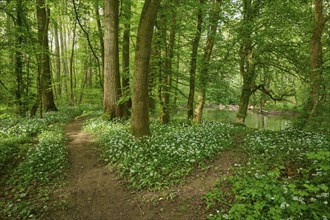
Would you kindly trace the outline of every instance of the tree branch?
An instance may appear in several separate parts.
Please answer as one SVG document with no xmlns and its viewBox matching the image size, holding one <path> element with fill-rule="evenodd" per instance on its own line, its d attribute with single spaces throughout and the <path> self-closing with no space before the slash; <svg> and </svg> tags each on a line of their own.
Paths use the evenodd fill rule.
<svg viewBox="0 0 330 220">
<path fill-rule="evenodd" d="M 0 10 L 4 11 L 8 16 L 12 18 L 14 23 L 16 24 L 17 20 L 17 18 L 12 14 L 8 11 L 7 10 L 5 7 L 7 7 L 5 6 L 3 7 L 1 7 Z"/>
<path fill-rule="evenodd" d="M 73 5 L 74 9 L 75 17 L 77 21 L 79 26 L 86 36 L 87 42 L 90 49 L 93 55 L 96 60 L 98 65 L 98 69 L 100 80 L 100 84 L 103 89 L 103 84 L 101 78 L 101 71 L 100 62 L 98 57 L 91 43 L 90 39 L 89 34 L 85 29 L 81 23 L 80 19 L 79 18 L 78 11 L 76 5 L 75 0 L 72 0 Z"/>
<path fill-rule="evenodd" d="M 1 80 L 0 79 L 0 83 L 8 92 L 9 90 Z"/>
<path fill-rule="evenodd" d="M 277 101 L 289 101 L 283 98 L 287 97 L 292 96 L 293 96 L 292 92 L 294 91 L 292 89 L 283 93 L 284 94 L 278 95 L 277 95 L 271 90 L 266 89 L 264 84 L 261 84 L 257 86 L 252 90 L 252 93 L 257 92 L 255 91 L 259 90 L 270 97 L 272 100 L 276 102 Z"/>
</svg>

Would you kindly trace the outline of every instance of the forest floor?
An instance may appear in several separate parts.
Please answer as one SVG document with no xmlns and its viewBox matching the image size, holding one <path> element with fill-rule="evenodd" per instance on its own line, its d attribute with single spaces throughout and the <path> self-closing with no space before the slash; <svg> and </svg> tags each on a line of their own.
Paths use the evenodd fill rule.
<svg viewBox="0 0 330 220">
<path fill-rule="evenodd" d="M 242 163 L 246 158 L 242 152 L 236 149 L 229 150 L 222 152 L 204 168 L 198 168 L 186 179 L 185 183 L 165 190 L 152 192 L 144 190 L 137 191 L 129 188 L 124 179 L 120 179 L 116 173 L 110 169 L 100 157 L 101 152 L 94 137 L 82 131 L 83 119 L 78 119 L 68 124 L 65 131 L 69 139 L 67 147 L 69 152 L 70 167 L 68 173 L 67 184 L 54 192 L 51 200 L 56 204 L 55 208 L 48 213 L 43 219 L 88 220 L 113 220 L 118 219 L 123 220 L 174 219 L 172 220 L 186 219 L 197 220 L 206 219 L 204 195 L 213 187 L 219 177 L 226 175 L 230 175 L 230 168 L 236 163 Z"/>
</svg>

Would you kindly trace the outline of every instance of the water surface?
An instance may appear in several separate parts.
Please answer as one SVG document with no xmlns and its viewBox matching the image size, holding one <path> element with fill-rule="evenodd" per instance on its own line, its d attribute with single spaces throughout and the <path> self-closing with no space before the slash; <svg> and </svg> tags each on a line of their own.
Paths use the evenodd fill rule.
<svg viewBox="0 0 330 220">
<path fill-rule="evenodd" d="M 281 116 L 275 115 L 264 115 L 251 112 L 248 112 L 245 122 L 245 123 L 248 127 L 261 129 L 276 130 L 281 130 L 290 127 L 291 122 L 287 119 L 285 119 Z M 224 110 L 212 109 L 206 109 L 204 112 L 204 116 L 203 116 L 205 120 L 216 121 L 234 122 L 235 121 L 236 113 L 235 111 Z"/>
</svg>

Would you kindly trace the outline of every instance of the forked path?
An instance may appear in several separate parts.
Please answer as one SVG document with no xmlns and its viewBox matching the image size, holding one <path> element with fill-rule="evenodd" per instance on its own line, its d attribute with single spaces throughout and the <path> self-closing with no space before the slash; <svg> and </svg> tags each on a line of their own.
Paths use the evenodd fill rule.
<svg viewBox="0 0 330 220">
<path fill-rule="evenodd" d="M 58 202 L 57 210 L 53 210 L 48 214 L 47 219 L 80 220 L 150 220 L 156 219 L 181 220 L 206 219 L 202 197 L 214 184 L 218 177 L 225 174 L 234 163 L 239 162 L 242 158 L 235 159 L 238 152 L 232 151 L 224 152 L 213 162 L 211 168 L 207 170 L 197 171 L 189 177 L 184 185 L 176 186 L 171 189 L 159 192 L 149 192 L 143 191 L 138 192 L 128 189 L 125 183 L 117 178 L 115 174 L 111 172 L 100 158 L 100 153 L 92 136 L 82 131 L 83 119 L 78 119 L 67 125 L 66 129 L 66 133 L 69 139 L 68 148 L 70 164 L 70 169 L 68 175 L 68 185 L 54 192 L 53 200 Z"/>
<path fill-rule="evenodd" d="M 115 175 L 108 170 L 105 165 L 100 159 L 100 153 L 97 148 L 94 138 L 90 135 L 82 131 L 82 120 L 76 120 L 66 126 L 66 133 L 69 139 L 68 147 L 70 166 L 68 186 L 58 191 L 55 196 L 60 200 L 66 201 L 63 209 L 56 212 L 52 218 L 55 219 L 82 220 L 95 219 L 134 219 L 141 215 L 138 207 L 134 202 L 134 194 L 131 194 L 121 182 L 116 179 Z"/>
</svg>

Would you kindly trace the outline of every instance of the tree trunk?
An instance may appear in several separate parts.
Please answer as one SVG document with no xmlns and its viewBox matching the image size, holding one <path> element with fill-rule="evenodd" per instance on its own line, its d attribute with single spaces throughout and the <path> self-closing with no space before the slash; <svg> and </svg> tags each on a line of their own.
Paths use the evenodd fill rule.
<svg viewBox="0 0 330 220">
<path fill-rule="evenodd" d="M 160 101 L 160 122 L 164 124 L 170 122 L 170 96 L 172 84 L 172 65 L 174 45 L 175 41 L 176 27 L 176 11 L 171 1 L 166 1 L 162 7 L 162 11 L 161 9 L 162 15 L 160 21 L 161 37 L 162 41 L 161 45 L 163 49 L 163 53 L 162 56 L 164 61 L 160 68 L 162 68 L 161 74 L 159 75 L 160 79 L 160 95 L 159 93 Z M 167 40 L 167 28 L 168 30 L 167 20 L 170 20 L 170 33 L 169 40 Z M 171 9 L 171 13 L 167 12 Z"/>
<path fill-rule="evenodd" d="M 206 89 L 208 84 L 209 78 L 209 62 L 210 62 L 216 35 L 218 26 L 220 11 L 220 4 L 222 0 L 214 0 L 212 13 L 210 16 L 210 24 L 208 30 L 207 39 L 206 44 L 204 49 L 204 53 L 201 64 L 201 70 L 199 74 L 198 97 L 198 101 L 195 109 L 194 120 L 195 123 L 201 123 L 203 110 L 206 96 Z"/>
<path fill-rule="evenodd" d="M 161 37 L 159 32 L 160 32 L 156 27 L 153 36 L 151 52 L 151 58 L 152 56 L 151 63 L 150 72 L 148 78 L 148 85 L 149 105 L 150 113 L 155 114 L 156 108 L 156 99 L 157 101 L 156 95 L 157 94 L 160 101 L 161 103 L 161 80 L 162 70 L 161 65 L 162 67 L 162 61 L 161 52 L 162 46 Z M 156 93 L 156 88 L 158 92 Z"/>
<path fill-rule="evenodd" d="M 105 40 L 104 79 L 104 97 L 103 101 L 104 107 L 104 113 L 108 115 L 112 119 L 118 117 L 122 117 L 122 110 L 120 104 L 118 103 L 121 96 L 120 78 L 119 69 L 119 55 L 118 38 L 119 0 L 105 0 L 105 22 L 104 20 L 105 27 Z"/>
<path fill-rule="evenodd" d="M 324 27 L 325 22 L 324 21 L 322 0 L 313 0 L 313 10 L 314 20 L 312 37 L 310 43 L 309 53 L 310 71 L 309 75 L 310 83 L 309 95 L 309 99 L 307 103 L 307 109 L 310 119 L 315 113 L 319 105 L 320 101 L 322 97 L 321 91 L 322 73 L 322 44 L 321 39 Z"/>
<path fill-rule="evenodd" d="M 244 124 L 247 113 L 249 101 L 251 94 L 252 94 L 253 86 L 255 82 L 255 76 L 254 70 L 252 70 L 250 71 L 245 73 L 243 77 L 243 84 L 242 91 L 240 96 L 240 100 L 238 112 L 236 116 L 236 122 L 239 123 Z"/>
<path fill-rule="evenodd" d="M 175 82 L 175 88 L 173 102 L 173 110 L 176 111 L 178 110 L 177 102 L 178 98 L 178 92 L 179 88 L 178 90 L 179 79 L 180 65 L 180 52 L 178 52 L 176 56 L 176 74 L 174 82 Z M 179 31 L 178 35 L 178 40 L 177 45 L 180 45 L 181 33 L 181 29 L 177 30 Z"/>
<path fill-rule="evenodd" d="M 58 24 L 55 20 L 54 25 L 54 29 L 55 51 L 56 69 L 56 90 L 58 97 L 60 97 L 62 92 L 61 83 L 61 59 L 60 50 L 59 35 L 58 28 Z"/>
<path fill-rule="evenodd" d="M 69 75 L 68 65 L 66 53 L 67 49 L 67 41 L 65 24 L 64 24 L 62 19 L 60 17 L 59 20 L 59 25 L 61 28 L 60 35 L 60 43 L 61 51 L 60 49 L 61 55 L 62 66 L 63 82 L 62 80 L 63 85 L 63 89 L 66 94 L 68 94 L 67 76 Z"/>
<path fill-rule="evenodd" d="M 195 80 L 197 61 L 198 49 L 202 31 L 203 15 L 203 8 L 205 1 L 206 0 L 199 0 L 199 7 L 197 17 L 197 23 L 195 35 L 194 39 L 192 43 L 192 49 L 190 65 L 189 77 L 189 93 L 187 107 L 187 115 L 188 119 L 192 119 L 193 118 L 194 106 L 195 86 Z"/>
<path fill-rule="evenodd" d="M 72 38 L 72 42 L 71 50 L 69 71 L 70 83 L 70 95 L 69 104 L 73 106 L 75 104 L 75 100 L 74 87 L 75 89 L 74 82 L 74 54 L 75 50 L 76 34 L 76 22 L 74 22 L 73 34 Z"/>
<path fill-rule="evenodd" d="M 149 121 L 148 96 L 148 80 L 149 66 L 151 46 L 154 24 L 156 19 L 157 13 L 161 0 L 145 0 L 143 8 L 141 13 L 137 36 L 136 48 L 135 55 L 135 65 L 133 79 L 133 85 L 132 108 L 131 124 L 132 134 L 136 137 L 140 137 L 150 135 Z"/>
<path fill-rule="evenodd" d="M 129 109 L 131 108 L 132 104 L 131 98 L 130 95 L 130 81 L 129 83 L 130 75 L 130 32 L 131 26 L 130 28 L 131 16 L 131 1 L 129 0 L 124 2 L 122 8 L 123 6 L 124 20 L 125 18 L 124 25 L 123 35 L 122 56 L 122 92 L 124 96 L 126 101 L 123 104 L 123 115 L 127 117 L 131 114 L 130 113 Z"/>
<path fill-rule="evenodd" d="M 99 41 L 101 54 L 101 58 L 102 62 L 101 64 L 102 68 L 100 69 L 104 69 L 104 45 L 103 34 L 101 22 L 99 11 L 99 0 L 96 0 L 95 5 L 95 10 L 96 20 L 98 31 Z"/>
<path fill-rule="evenodd" d="M 170 120 L 170 96 L 172 84 L 172 74 L 173 70 L 172 67 L 174 50 L 176 30 L 176 10 L 171 1 L 169 5 L 164 7 L 164 13 L 167 14 L 167 7 L 169 7 L 172 12 L 170 15 L 170 32 L 169 41 L 167 44 L 167 28 L 166 21 L 167 19 L 164 14 L 161 20 L 162 34 L 164 53 L 165 65 L 162 77 L 161 104 L 162 102 L 161 108 L 161 112 L 160 119 L 161 123 L 168 123 Z"/>
<path fill-rule="evenodd" d="M 15 64 L 16 82 L 17 86 L 16 93 L 16 100 L 18 108 L 18 114 L 23 117 L 25 113 L 22 98 L 23 93 L 24 95 L 23 72 L 23 55 L 21 51 L 23 44 L 23 34 L 22 32 L 24 27 L 23 26 L 23 7 L 22 2 L 21 0 L 17 0 L 16 5 L 16 43 L 15 60 Z"/>
<path fill-rule="evenodd" d="M 91 89 L 93 85 L 93 70 L 91 66 L 92 60 L 91 56 L 88 52 L 87 59 L 88 57 L 87 62 L 87 71 L 86 82 L 87 88 Z"/>
<path fill-rule="evenodd" d="M 38 23 L 38 36 L 41 52 L 40 59 L 41 81 L 42 102 L 44 107 L 44 111 L 57 111 L 57 108 L 55 104 L 52 86 L 52 79 L 50 65 L 50 61 L 48 41 L 48 29 L 49 25 L 50 11 L 46 4 L 44 0 L 36 0 L 37 21 Z"/>
<path fill-rule="evenodd" d="M 250 97 L 252 93 L 255 83 L 255 79 L 256 75 L 255 70 L 255 64 L 253 54 L 253 48 L 252 37 L 254 17 L 252 16 L 257 16 L 253 12 L 251 0 L 243 0 L 243 17 L 241 35 L 240 60 L 240 72 L 243 78 L 243 84 L 241 93 L 240 98 L 239 108 L 238 112 L 236 116 L 236 122 L 244 124 L 247 113 L 248 106 Z"/>
</svg>

